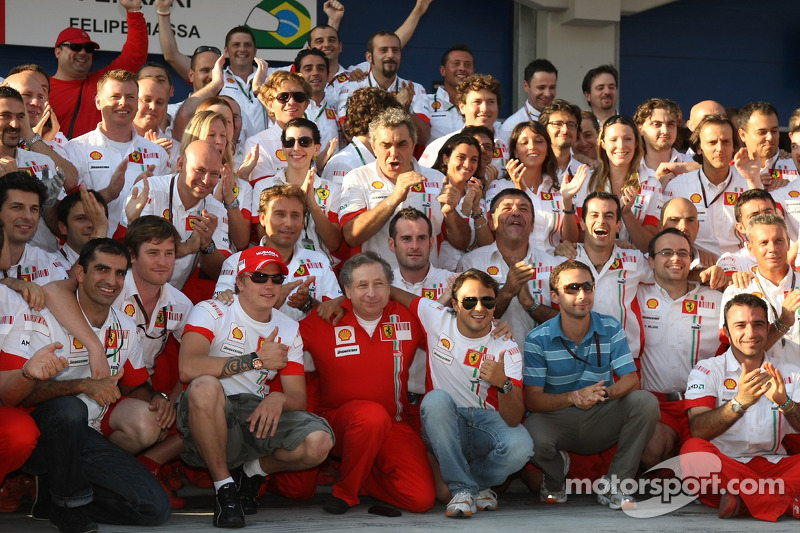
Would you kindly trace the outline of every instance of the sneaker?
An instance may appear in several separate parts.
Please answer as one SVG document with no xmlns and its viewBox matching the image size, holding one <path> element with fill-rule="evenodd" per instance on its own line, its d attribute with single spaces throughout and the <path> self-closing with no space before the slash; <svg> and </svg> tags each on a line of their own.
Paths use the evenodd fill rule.
<svg viewBox="0 0 800 533">
<path fill-rule="evenodd" d="M 632 510 L 636 509 L 636 500 L 630 495 L 620 493 L 618 487 L 613 485 L 607 476 L 602 476 L 601 481 L 602 485 L 605 485 L 597 495 L 597 501 L 602 505 L 607 506 L 613 510 Z"/>
<path fill-rule="evenodd" d="M 489 488 L 479 491 L 479 492 L 475 499 L 475 504 L 478 511 L 494 511 L 498 509 L 497 494 Z"/>
<path fill-rule="evenodd" d="M 566 480 L 560 489 L 555 491 L 548 490 L 545 478 L 543 474 L 540 490 L 540 502 L 551 504 L 561 504 L 566 503 L 567 499 L 566 488 Z M 560 451 L 564 465 L 563 470 L 565 478 L 569 470 L 571 463 L 571 459 L 569 455 L 566 451 Z"/>
<path fill-rule="evenodd" d="M 446 516 L 451 518 L 470 517 L 477 512 L 475 500 L 472 494 L 465 491 L 457 492 L 448 504 L 446 510 Z"/>
<path fill-rule="evenodd" d="M 25 474 L 20 474 L 12 477 L 8 475 L 0 486 L 0 512 L 4 513 L 15 512 L 21 505 L 22 500 L 25 496 L 29 496 L 32 500 L 35 496 L 35 484 L 33 478 Z"/>
<path fill-rule="evenodd" d="M 734 518 L 741 515 L 741 498 L 737 495 L 731 494 L 730 492 L 726 492 L 720 496 L 720 502 L 718 510 L 718 514 L 719 518 Z"/>
<path fill-rule="evenodd" d="M 260 495 L 259 490 L 266 477 L 258 475 L 250 477 L 242 472 L 239 478 L 239 491 L 242 509 L 245 515 L 249 515 L 256 514 L 259 506 L 258 501 Z"/>
<path fill-rule="evenodd" d="M 235 483 L 229 482 L 218 489 L 215 498 L 215 508 L 213 520 L 214 527 L 231 528 L 241 528 L 245 526 L 245 520 L 239 493 Z"/>
<path fill-rule="evenodd" d="M 55 505 L 51 507 L 50 517 L 50 521 L 57 529 L 63 533 L 94 533 L 98 532 L 98 527 L 85 510 L 83 506 L 68 508 Z"/>
<path fill-rule="evenodd" d="M 49 491 L 49 485 L 46 476 L 34 476 L 34 502 L 31 511 L 31 517 L 35 520 L 49 520 L 50 516 L 51 507 L 53 507 L 51 497 Z"/>
</svg>

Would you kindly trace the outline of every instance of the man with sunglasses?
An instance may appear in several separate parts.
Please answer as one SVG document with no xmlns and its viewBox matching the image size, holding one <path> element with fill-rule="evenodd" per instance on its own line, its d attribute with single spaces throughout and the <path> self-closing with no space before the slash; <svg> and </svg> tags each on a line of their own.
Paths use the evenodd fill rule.
<svg viewBox="0 0 800 533">
<path fill-rule="evenodd" d="M 720 346 L 718 324 L 722 294 L 718 291 L 689 280 L 693 255 L 689 237 L 678 229 L 668 228 L 658 233 L 649 244 L 648 261 L 653 270 L 656 284 L 639 284 L 637 292 L 637 304 L 642 313 L 644 341 L 641 363 L 641 389 L 651 391 L 660 402 L 661 416 L 654 433 L 642 456 L 642 465 L 647 469 L 676 455 L 680 446 L 689 436 L 689 424 L 684 405 L 684 394 L 689 373 L 697 362 L 715 356 Z"/>
<path fill-rule="evenodd" d="M 136 73 L 147 60 L 148 39 L 146 22 L 141 10 L 141 0 L 119 0 L 119 4 L 127 11 L 127 38 L 120 55 L 111 64 L 90 74 L 94 51 L 101 48 L 96 42 L 92 41 L 87 33 L 79 28 L 73 27 L 67 28 L 60 33 L 55 44 L 55 53 L 58 63 L 57 73 L 50 79 L 50 103 L 65 134 L 70 139 L 84 134 L 94 129 L 101 118 L 100 110 L 94 106 L 98 80 L 108 71 L 120 69 Z"/>
<path fill-rule="evenodd" d="M 448 310 L 435 301 L 400 291 L 393 291 L 393 296 L 415 314 L 426 333 L 428 376 L 425 396 L 420 407 L 423 437 L 435 459 L 432 463 L 437 483 L 437 495 L 442 502 L 449 501 L 445 515 L 452 518 L 469 517 L 479 510 L 492 511 L 498 509 L 497 498 L 491 487 L 502 484 L 508 476 L 520 470 L 532 456 L 533 444 L 527 431 L 520 424 L 524 410 L 522 391 L 522 354 L 515 341 L 492 337 L 494 311 L 499 288 L 497 282 L 483 270 L 471 269 L 455 278 L 451 291 L 453 310 Z"/>
<path fill-rule="evenodd" d="M 303 364 L 303 341 L 300 336 L 298 323 L 274 308 L 280 294 L 280 288 L 289 271 L 275 249 L 258 246 L 243 251 L 236 267 L 236 295 L 230 307 L 209 299 L 197 305 L 190 314 L 181 345 L 180 370 L 182 381 L 190 383 L 178 402 L 178 428 L 184 439 L 185 451 L 182 456 L 188 464 L 209 469 L 216 491 L 213 524 L 218 527 L 244 527 L 244 514 L 256 514 L 259 489 L 266 475 L 286 471 L 298 471 L 315 467 L 325 459 L 333 443 L 333 433 L 326 420 L 306 412 L 306 387 Z M 243 472 L 237 487 L 230 470 L 241 466 Z"/>
<path fill-rule="evenodd" d="M 69 365 L 51 380 L 37 382 L 23 404 L 36 407 L 31 414 L 42 432 L 36 449 L 24 469 L 39 476 L 39 495 L 44 498 L 51 495 L 50 520 L 64 531 L 77 531 L 67 525 L 75 521 L 74 527 L 88 527 L 92 521 L 122 524 L 159 525 L 169 517 L 169 501 L 160 484 L 132 455 L 154 444 L 161 437 L 162 425 L 171 426 L 175 419 L 175 409 L 167 399 L 155 392 L 147 381 L 148 375 L 142 356 L 142 345 L 137 341 L 135 322 L 112 305 L 121 291 L 130 263 L 130 255 L 122 243 L 106 238 L 97 238 L 85 245 L 75 266 L 79 309 L 87 319 L 104 349 L 111 376 L 100 379 L 90 377 L 89 356 L 83 344 L 45 309 L 29 318 L 31 353 L 54 342 L 62 346 L 56 354 L 65 356 Z M 40 518 L 47 505 L 33 511 Z"/>
<path fill-rule="evenodd" d="M 566 503 L 566 478 L 570 464 L 568 452 L 595 454 L 617 444 L 617 449 L 598 495 L 598 502 L 613 509 L 635 508 L 635 500 L 620 491 L 619 482 L 636 478 L 642 452 L 652 435 L 659 416 L 658 402 L 650 392 L 640 390 L 636 369 L 623 329 L 616 319 L 592 310 L 595 299 L 595 281 L 591 267 L 579 261 L 568 260 L 552 269 L 549 280 L 551 300 L 559 306 L 559 315 L 530 332 L 525 340 L 524 356 L 525 360 L 524 378 L 526 406 L 532 413 L 524 423 L 534 441 L 534 454 L 532 462 L 544 472 L 539 499 L 547 503 Z"/>
</svg>

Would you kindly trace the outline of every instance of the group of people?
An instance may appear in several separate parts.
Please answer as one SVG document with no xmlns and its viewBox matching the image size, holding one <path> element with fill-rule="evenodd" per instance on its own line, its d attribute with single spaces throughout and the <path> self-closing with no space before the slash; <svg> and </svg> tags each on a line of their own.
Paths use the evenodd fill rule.
<svg viewBox="0 0 800 533">
<path fill-rule="evenodd" d="M 185 101 L 169 103 L 174 89 L 166 66 L 145 61 L 147 34 L 140 0 L 118 0 L 127 11 L 128 37 L 119 59 L 92 72 L 95 43 L 82 29 L 66 28 L 54 43 L 59 70 L 51 76 L 36 64 L 14 67 L 0 87 L 0 204 L 0 510 L 14 511 L 27 490 L 36 491 L 33 518 L 48 519 L 64 533 L 97 531 L 97 522 L 158 526 L 186 502 L 176 494 L 183 476 L 215 491 L 214 526 L 241 528 L 267 492 L 301 500 L 313 497 L 320 482 L 334 485 L 322 508 L 330 514 L 344 514 L 366 494 L 384 503 L 370 510 L 382 515 L 430 511 L 438 499 L 452 518 L 498 509 L 497 488 L 516 475 L 548 505 L 568 502 L 568 477 L 600 478 L 597 502 L 614 509 L 635 509 L 639 495 L 623 482 L 680 454 L 685 472 L 709 475 L 691 452 L 716 453 L 723 481 L 780 477 L 786 487 L 778 494 L 701 493 L 701 502 L 719 508 L 719 517 L 800 518 L 799 408 L 800 287 L 795 268 L 800 217 L 800 109 L 788 120 L 793 153 L 780 152 L 778 111 L 763 101 L 734 110 L 706 100 L 691 108 L 689 150 L 677 151 L 682 112 L 676 102 L 656 97 L 641 104 L 632 118 L 616 113 L 619 72 L 609 64 L 589 70 L 582 85 L 588 111 L 557 97 L 558 70 L 548 59 L 534 59 L 524 71 L 526 102 L 501 124 L 497 117 L 504 93 L 497 78 L 477 72 L 469 47 L 454 44 L 441 56 L 442 85 L 433 93 L 398 75 L 403 49 L 431 0 L 420 0 L 398 30 L 376 32 L 367 43 L 366 62 L 345 69 L 337 27 L 345 8 L 335 0 L 324 2 L 329 23 L 315 26 L 291 67 L 274 69 L 256 56 L 255 37 L 246 25 L 229 30 L 223 49 L 200 45 L 190 57 L 180 53 L 170 26 L 172 0 L 155 0 L 164 59 L 194 87 Z"/>
</svg>

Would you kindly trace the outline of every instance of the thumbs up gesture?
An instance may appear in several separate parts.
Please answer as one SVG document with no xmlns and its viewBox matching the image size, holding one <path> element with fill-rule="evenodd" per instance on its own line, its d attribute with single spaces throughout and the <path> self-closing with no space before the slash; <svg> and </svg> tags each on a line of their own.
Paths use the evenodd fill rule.
<svg viewBox="0 0 800 533">
<path fill-rule="evenodd" d="M 485 357 L 480 369 L 480 377 L 494 386 L 501 387 L 505 384 L 508 378 L 505 373 L 505 366 L 504 359 L 506 350 L 502 350 L 499 355 L 497 361 L 491 360 Z"/>
</svg>

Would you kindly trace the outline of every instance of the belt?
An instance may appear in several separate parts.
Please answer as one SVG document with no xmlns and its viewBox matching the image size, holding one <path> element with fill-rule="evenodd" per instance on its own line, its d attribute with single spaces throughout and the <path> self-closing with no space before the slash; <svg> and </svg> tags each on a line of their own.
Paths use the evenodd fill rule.
<svg viewBox="0 0 800 533">
<path fill-rule="evenodd" d="M 653 392 L 653 393 L 659 401 L 671 402 L 678 401 L 683 401 L 685 398 L 684 393 L 680 391 L 674 391 L 666 393 Z"/>
</svg>

